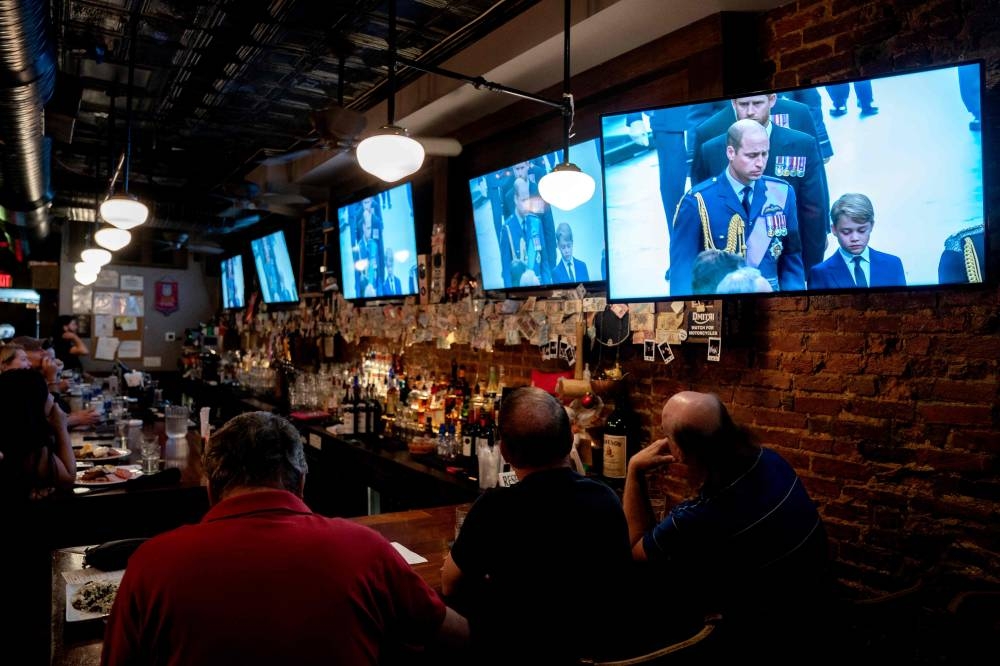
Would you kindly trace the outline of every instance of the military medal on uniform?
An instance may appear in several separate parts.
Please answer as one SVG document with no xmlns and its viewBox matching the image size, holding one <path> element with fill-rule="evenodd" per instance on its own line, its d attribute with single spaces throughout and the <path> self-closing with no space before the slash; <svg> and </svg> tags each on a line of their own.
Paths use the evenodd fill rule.
<svg viewBox="0 0 1000 666">
<path fill-rule="evenodd" d="M 804 177 L 807 160 L 806 156 L 776 156 L 775 161 L 775 175 L 778 177 Z"/>
<path fill-rule="evenodd" d="M 766 229 L 768 237 L 774 239 L 770 247 L 770 251 L 774 259 L 778 259 L 783 250 L 783 243 L 781 239 L 788 235 L 787 223 L 787 219 L 782 209 L 774 204 L 769 204 L 762 212 L 765 222 Z"/>
</svg>

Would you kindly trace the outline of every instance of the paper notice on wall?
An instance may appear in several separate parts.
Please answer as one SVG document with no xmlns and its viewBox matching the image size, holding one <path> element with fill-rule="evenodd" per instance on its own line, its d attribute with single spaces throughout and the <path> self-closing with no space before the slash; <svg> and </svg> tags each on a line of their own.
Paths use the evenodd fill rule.
<svg viewBox="0 0 1000 666">
<path fill-rule="evenodd" d="M 97 288 L 104 288 L 117 289 L 119 286 L 119 272 L 116 270 L 110 269 L 105 266 L 101 269 L 93 286 Z"/>
<path fill-rule="evenodd" d="M 98 360 L 114 360 L 120 343 L 120 339 L 113 337 L 99 337 L 94 354 L 94 358 Z"/>
<path fill-rule="evenodd" d="M 140 317 L 144 315 L 144 297 L 140 295 L 126 294 L 124 300 L 124 310 L 122 314 L 134 317 Z"/>
<path fill-rule="evenodd" d="M 143 276 L 137 275 L 121 275 L 120 280 L 120 290 L 137 291 L 142 291 L 144 284 Z"/>
<path fill-rule="evenodd" d="M 114 319 L 114 327 L 119 330 L 126 331 L 134 331 L 138 330 L 138 325 L 136 317 L 132 316 L 116 316 Z"/>
<path fill-rule="evenodd" d="M 95 315 L 94 320 L 94 330 L 93 335 L 98 338 L 111 337 L 114 333 L 113 317 L 109 315 Z"/>
<path fill-rule="evenodd" d="M 74 285 L 72 289 L 72 314 L 91 314 L 93 305 L 93 290 L 91 286 L 78 285 Z"/>
<path fill-rule="evenodd" d="M 95 315 L 107 315 L 116 314 L 112 311 L 113 307 L 113 292 L 95 292 L 93 295 L 93 311 Z"/>
<path fill-rule="evenodd" d="M 137 359 L 142 357 L 142 342 L 137 340 L 127 340 L 125 341 L 121 341 L 118 350 L 118 357 L 121 358 Z"/>
</svg>

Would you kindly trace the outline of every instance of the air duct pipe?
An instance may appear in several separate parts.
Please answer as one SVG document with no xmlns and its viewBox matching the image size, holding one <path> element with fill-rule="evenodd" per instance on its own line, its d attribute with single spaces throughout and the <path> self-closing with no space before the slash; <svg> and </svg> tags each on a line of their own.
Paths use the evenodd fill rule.
<svg viewBox="0 0 1000 666">
<path fill-rule="evenodd" d="M 56 72 L 54 50 L 48 35 L 47 9 L 50 3 L 28 0 L 0 0 L 0 142 L 0 191 L 8 222 L 27 229 L 38 239 L 47 235 L 49 223 L 48 207 L 51 201 L 50 177 L 51 141 L 44 137 L 44 106 L 52 96 Z"/>
</svg>

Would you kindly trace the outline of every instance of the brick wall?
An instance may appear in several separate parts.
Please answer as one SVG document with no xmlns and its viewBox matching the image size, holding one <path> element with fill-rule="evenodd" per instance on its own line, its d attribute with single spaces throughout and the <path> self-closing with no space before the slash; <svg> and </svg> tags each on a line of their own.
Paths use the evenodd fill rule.
<svg viewBox="0 0 1000 666">
<path fill-rule="evenodd" d="M 683 345 L 671 365 L 644 363 L 628 348 L 624 358 L 648 442 L 656 433 L 661 403 L 679 389 L 692 389 L 718 392 L 739 421 L 792 462 L 821 508 L 834 544 L 841 580 L 861 593 L 899 589 L 927 571 L 938 569 L 955 589 L 1000 584 L 1000 382 L 1000 292 L 995 288 L 973 291 L 929 291 L 902 296 L 882 294 L 763 299 L 752 303 L 752 333 L 747 339 L 725 341 L 721 363 L 706 363 L 704 345 Z M 1000 63 L 1000 14 L 989 0 L 877 1 L 799 0 L 772 11 L 765 19 L 767 57 L 774 61 L 774 87 L 786 87 L 845 76 L 875 75 L 897 70 L 981 56 L 988 63 L 984 138 L 1000 137 L 996 116 Z M 437 367 L 446 372 L 453 357 L 467 366 L 467 378 L 486 378 L 489 365 L 505 365 L 509 383 L 528 383 L 532 369 L 563 371 L 566 364 L 541 361 L 535 348 L 498 346 L 493 354 L 477 354 L 462 346 L 445 352 L 424 344 L 406 351 L 407 366 Z M 659 480 L 675 499 L 692 491 L 682 478 Z M 989 175 L 998 173 L 996 138 L 987 147 Z M 1000 210 L 995 175 L 986 191 L 991 210 Z M 995 226 L 989 267 L 996 273 L 1000 239 Z"/>
</svg>

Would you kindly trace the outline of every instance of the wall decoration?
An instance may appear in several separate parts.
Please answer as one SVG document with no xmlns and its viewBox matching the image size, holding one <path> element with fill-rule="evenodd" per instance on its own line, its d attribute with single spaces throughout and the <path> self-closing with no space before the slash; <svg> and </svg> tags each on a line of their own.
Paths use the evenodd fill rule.
<svg viewBox="0 0 1000 666">
<path fill-rule="evenodd" d="M 155 309 L 165 315 L 169 315 L 175 312 L 179 309 L 179 303 L 178 284 L 176 280 L 168 278 L 159 280 L 155 284 Z"/>
</svg>

